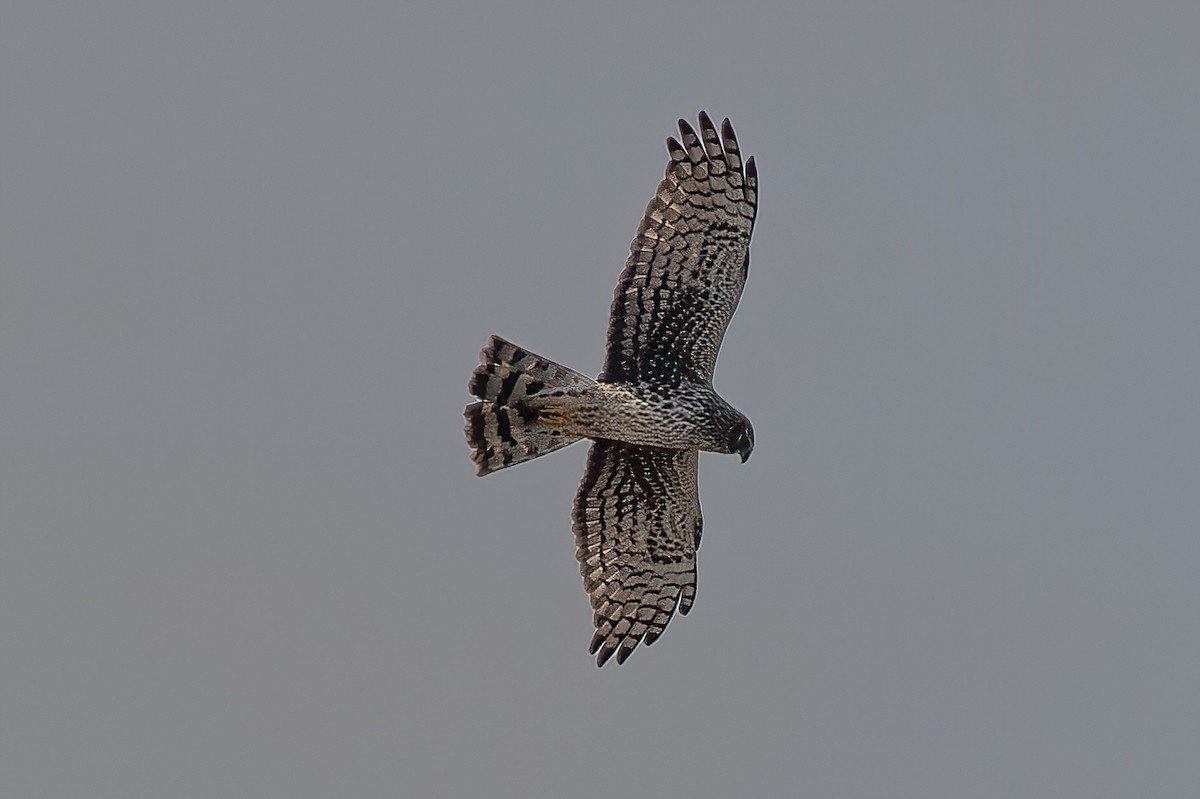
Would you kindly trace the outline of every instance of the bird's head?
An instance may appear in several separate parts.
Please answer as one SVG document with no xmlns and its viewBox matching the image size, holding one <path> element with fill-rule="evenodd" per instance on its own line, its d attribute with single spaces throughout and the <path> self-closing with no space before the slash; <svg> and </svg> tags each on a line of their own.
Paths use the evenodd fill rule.
<svg viewBox="0 0 1200 799">
<path fill-rule="evenodd" d="M 740 418 L 728 429 L 727 444 L 729 454 L 736 453 L 740 455 L 742 463 L 746 462 L 752 453 L 754 446 L 754 435 L 753 428 L 749 420 L 739 414 Z"/>
</svg>

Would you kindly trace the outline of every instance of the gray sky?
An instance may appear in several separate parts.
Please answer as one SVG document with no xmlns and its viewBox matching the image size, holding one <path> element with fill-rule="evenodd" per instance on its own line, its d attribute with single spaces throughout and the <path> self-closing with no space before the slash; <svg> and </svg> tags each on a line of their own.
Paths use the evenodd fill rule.
<svg viewBox="0 0 1200 799">
<path fill-rule="evenodd" d="M 557 4 L 238 3 L 8 3 L 0 29 L 0 785 L 4 797 L 419 796 L 1194 797 L 1200 782 L 1200 361 L 1200 62 L 1196 3 L 959 3 Z M 716 387 L 756 424 L 754 458 L 702 457 L 703 545 L 696 608 L 623 666 L 596 670 L 568 515 L 585 444 L 478 481 L 461 434 L 466 379 L 491 332 L 594 375 L 600 369 L 611 294 L 641 213 L 665 166 L 664 138 L 701 108 L 733 119 L 745 152 L 758 156 L 762 194 L 750 281 L 717 365 Z"/>
</svg>

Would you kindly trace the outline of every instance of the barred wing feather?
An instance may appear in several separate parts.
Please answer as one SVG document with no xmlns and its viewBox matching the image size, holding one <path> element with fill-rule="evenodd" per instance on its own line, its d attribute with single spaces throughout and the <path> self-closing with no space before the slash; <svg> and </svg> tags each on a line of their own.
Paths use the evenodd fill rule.
<svg viewBox="0 0 1200 799">
<path fill-rule="evenodd" d="M 573 524 L 580 567 L 594 613 L 595 632 L 590 649 L 601 666 L 614 654 L 621 664 L 642 641 L 650 645 L 660 636 L 676 610 L 686 615 L 694 599 L 696 576 L 695 555 L 702 527 L 697 478 L 698 452 L 636 446 L 600 439 L 589 450 L 586 470 L 575 500 Z"/>
<path fill-rule="evenodd" d="M 667 138 L 670 159 L 664 177 L 641 222 L 614 295 L 602 381 L 675 385 L 684 380 L 709 383 L 724 333 L 740 298 L 749 266 L 749 245 L 757 208 L 757 175 L 753 157 L 743 163 L 735 133 L 727 118 L 719 132 L 704 112 L 699 115 L 699 134 L 684 120 L 678 121 L 682 142 Z"/>
</svg>

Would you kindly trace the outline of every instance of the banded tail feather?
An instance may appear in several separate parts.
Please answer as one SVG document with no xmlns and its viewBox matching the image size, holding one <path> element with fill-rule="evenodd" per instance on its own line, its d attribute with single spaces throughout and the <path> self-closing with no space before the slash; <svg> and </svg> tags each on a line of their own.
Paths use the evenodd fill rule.
<svg viewBox="0 0 1200 799">
<path fill-rule="evenodd" d="M 547 399 L 572 391 L 585 389 L 594 384 L 592 379 L 550 360 L 527 351 L 498 336 L 492 336 L 480 355 L 480 365 L 473 371 L 468 390 L 482 401 L 470 404 L 464 409 L 466 438 L 479 476 L 535 458 L 575 442 L 581 437 L 564 432 L 544 412 Z"/>
</svg>

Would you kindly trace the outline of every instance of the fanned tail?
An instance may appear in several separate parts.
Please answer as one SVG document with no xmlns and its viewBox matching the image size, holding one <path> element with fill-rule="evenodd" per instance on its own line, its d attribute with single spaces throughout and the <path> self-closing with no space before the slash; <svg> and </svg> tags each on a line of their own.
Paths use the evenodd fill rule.
<svg viewBox="0 0 1200 799">
<path fill-rule="evenodd" d="M 523 349 L 497 336 L 492 336 L 480 355 L 480 364 L 475 370 L 469 383 L 469 391 L 482 401 L 470 404 L 464 409 L 466 437 L 478 475 L 482 476 L 508 466 L 535 458 L 579 440 L 579 436 L 568 434 L 540 418 L 538 403 L 529 401 L 589 388 L 595 381 L 575 371 Z"/>
</svg>

